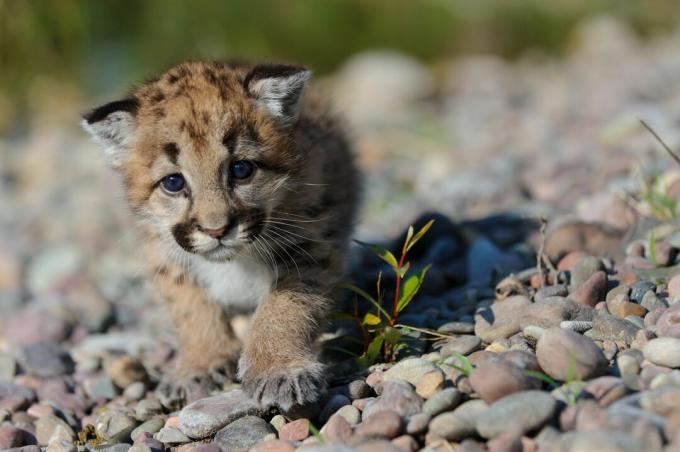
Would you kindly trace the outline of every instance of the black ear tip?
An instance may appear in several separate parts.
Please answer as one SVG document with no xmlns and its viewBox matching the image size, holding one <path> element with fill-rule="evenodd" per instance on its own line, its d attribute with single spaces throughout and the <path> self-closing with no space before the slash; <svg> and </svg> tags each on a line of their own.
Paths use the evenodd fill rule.
<svg viewBox="0 0 680 452">
<path fill-rule="evenodd" d="M 248 87 L 251 82 L 262 79 L 271 78 L 283 78 L 292 76 L 303 72 L 310 73 L 310 71 L 305 67 L 301 65 L 279 64 L 260 64 L 253 67 L 247 75 L 244 81 L 244 86 Z"/>
<path fill-rule="evenodd" d="M 112 113 L 118 111 L 124 111 L 134 115 L 137 111 L 139 107 L 139 101 L 135 98 L 127 98 L 122 100 L 111 102 L 85 113 L 82 117 L 88 124 L 92 124 L 102 120 Z"/>
</svg>

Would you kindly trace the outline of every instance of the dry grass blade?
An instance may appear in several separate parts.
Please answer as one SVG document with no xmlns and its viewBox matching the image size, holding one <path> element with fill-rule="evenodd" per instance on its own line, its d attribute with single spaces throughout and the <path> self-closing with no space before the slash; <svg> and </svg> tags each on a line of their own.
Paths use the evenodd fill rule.
<svg viewBox="0 0 680 452">
<path fill-rule="evenodd" d="M 667 152 L 676 162 L 676 163 L 680 164 L 680 158 L 665 142 L 656 132 L 654 129 L 643 120 L 640 120 L 640 122 L 653 136 L 662 146 Z"/>
</svg>

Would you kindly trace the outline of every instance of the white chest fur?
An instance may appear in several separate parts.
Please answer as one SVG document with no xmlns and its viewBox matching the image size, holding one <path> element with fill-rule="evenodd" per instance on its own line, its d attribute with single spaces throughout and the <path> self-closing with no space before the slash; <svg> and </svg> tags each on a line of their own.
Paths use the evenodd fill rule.
<svg viewBox="0 0 680 452">
<path fill-rule="evenodd" d="M 253 260 L 243 259 L 217 263 L 201 259 L 193 265 L 196 276 L 212 300 L 228 308 L 239 310 L 254 310 L 266 297 L 271 292 L 274 282 L 274 277 L 270 269 L 261 263 Z"/>
</svg>

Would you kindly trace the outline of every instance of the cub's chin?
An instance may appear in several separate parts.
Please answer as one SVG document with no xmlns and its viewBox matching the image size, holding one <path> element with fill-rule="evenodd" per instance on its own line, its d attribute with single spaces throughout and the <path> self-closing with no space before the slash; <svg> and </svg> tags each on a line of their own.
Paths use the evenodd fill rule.
<svg viewBox="0 0 680 452">
<path fill-rule="evenodd" d="M 210 250 L 198 254 L 206 260 L 212 262 L 224 262 L 229 261 L 237 257 L 239 252 L 237 245 L 225 245 L 221 244 Z"/>
</svg>

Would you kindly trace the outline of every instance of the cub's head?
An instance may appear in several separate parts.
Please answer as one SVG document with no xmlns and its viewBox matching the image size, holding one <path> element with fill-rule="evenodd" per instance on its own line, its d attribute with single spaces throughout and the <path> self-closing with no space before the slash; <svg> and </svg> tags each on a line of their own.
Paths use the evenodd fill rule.
<svg viewBox="0 0 680 452">
<path fill-rule="evenodd" d="M 99 107 L 84 116 L 82 125 L 103 148 L 110 164 L 122 174 L 131 208 L 172 247 L 216 261 L 223 260 L 247 251 L 250 243 L 255 242 L 269 215 L 280 205 L 287 184 L 293 182 L 301 166 L 302 159 L 292 142 L 299 115 L 301 95 L 311 73 L 301 67 L 277 65 L 246 66 L 215 63 L 186 63 L 175 67 L 136 90 L 129 97 Z"/>
</svg>

